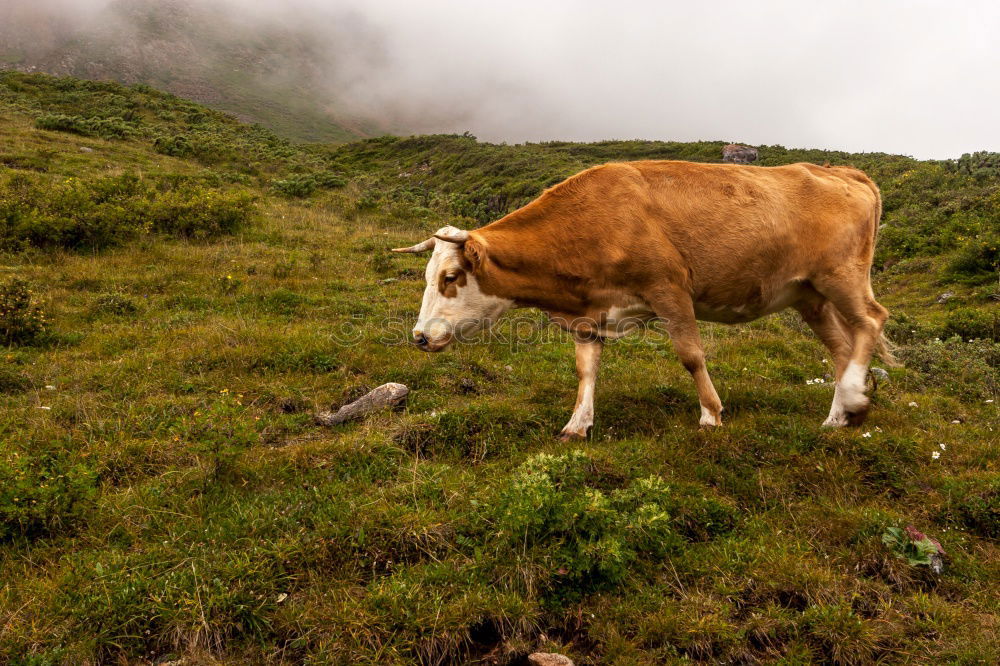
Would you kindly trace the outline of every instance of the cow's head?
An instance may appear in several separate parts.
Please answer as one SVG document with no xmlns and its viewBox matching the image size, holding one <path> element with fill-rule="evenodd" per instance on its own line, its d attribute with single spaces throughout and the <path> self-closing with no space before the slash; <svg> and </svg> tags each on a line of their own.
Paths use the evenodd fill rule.
<svg viewBox="0 0 1000 666">
<path fill-rule="evenodd" d="M 418 320 L 412 332 L 415 344 L 424 351 L 442 351 L 452 342 L 492 325 L 514 302 L 485 293 L 481 289 L 476 274 L 484 260 L 484 247 L 466 231 L 448 226 L 440 229 L 429 239 L 411 247 L 394 249 L 393 252 L 416 253 L 433 250 L 425 272 L 426 286 Z"/>
</svg>

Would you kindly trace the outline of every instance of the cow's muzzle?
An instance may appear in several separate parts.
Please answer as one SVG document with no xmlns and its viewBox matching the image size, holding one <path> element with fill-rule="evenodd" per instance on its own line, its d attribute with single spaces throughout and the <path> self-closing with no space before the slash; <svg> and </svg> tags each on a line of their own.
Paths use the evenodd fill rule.
<svg viewBox="0 0 1000 666">
<path fill-rule="evenodd" d="M 431 340 L 422 333 L 415 331 L 413 335 L 413 341 L 416 346 L 423 351 L 428 352 L 439 352 L 447 348 L 452 341 L 452 337 L 450 334 L 439 340 Z"/>
</svg>

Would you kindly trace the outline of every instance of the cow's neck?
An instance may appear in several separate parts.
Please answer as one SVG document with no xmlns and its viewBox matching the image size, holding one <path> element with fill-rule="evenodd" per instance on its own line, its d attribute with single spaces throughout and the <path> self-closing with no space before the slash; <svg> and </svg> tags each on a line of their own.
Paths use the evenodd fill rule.
<svg viewBox="0 0 1000 666">
<path fill-rule="evenodd" d="M 537 307 L 551 313 L 579 313 L 585 311 L 587 303 L 585 262 L 593 249 L 578 229 L 570 229 L 544 213 L 534 203 L 472 234 L 483 245 L 485 259 L 476 274 L 480 287 L 484 292 L 513 301 L 522 307 Z"/>
</svg>

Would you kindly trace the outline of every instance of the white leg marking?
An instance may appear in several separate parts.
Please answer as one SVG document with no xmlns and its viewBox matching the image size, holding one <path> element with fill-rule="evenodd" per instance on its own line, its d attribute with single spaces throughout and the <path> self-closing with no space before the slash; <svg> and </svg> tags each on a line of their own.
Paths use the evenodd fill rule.
<svg viewBox="0 0 1000 666">
<path fill-rule="evenodd" d="M 848 413 L 858 411 L 867 406 L 869 400 L 865 393 L 865 381 L 867 370 L 865 365 L 852 361 L 848 365 L 840 380 L 836 385 L 834 397 L 830 413 L 823 425 L 829 427 L 840 427 L 848 424 Z"/>
<path fill-rule="evenodd" d="M 722 425 L 720 421 L 709 409 L 704 406 L 701 406 L 701 417 L 699 423 L 703 426 L 717 426 Z"/>
<path fill-rule="evenodd" d="M 585 436 L 589 428 L 593 426 L 594 414 L 593 402 L 594 392 L 594 380 L 592 379 L 583 385 L 579 403 L 563 430 L 565 432 Z"/>
<path fill-rule="evenodd" d="M 565 438 L 586 438 L 589 428 L 593 426 L 594 414 L 594 393 L 601 352 L 603 347 L 603 342 L 599 340 L 578 341 L 576 343 L 576 360 L 579 383 L 576 407 L 569 421 L 563 429 L 561 435 Z"/>
<path fill-rule="evenodd" d="M 865 382 L 867 371 L 867 366 L 851 361 L 840 380 L 843 388 L 842 400 L 844 407 L 847 411 L 855 411 L 862 408 L 867 405 L 869 399 L 865 395 Z"/>
</svg>

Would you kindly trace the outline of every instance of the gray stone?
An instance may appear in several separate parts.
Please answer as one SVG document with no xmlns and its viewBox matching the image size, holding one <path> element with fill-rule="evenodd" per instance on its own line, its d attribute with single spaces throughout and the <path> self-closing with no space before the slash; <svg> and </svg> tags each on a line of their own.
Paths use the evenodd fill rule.
<svg viewBox="0 0 1000 666">
<path fill-rule="evenodd" d="M 879 367 L 872 367 L 869 371 L 878 382 L 886 382 L 889 380 L 889 376 L 888 372 L 884 369 Z"/>
<path fill-rule="evenodd" d="M 938 298 L 936 302 L 939 304 L 944 304 L 949 300 L 954 297 L 953 292 L 943 292 Z"/>
</svg>

